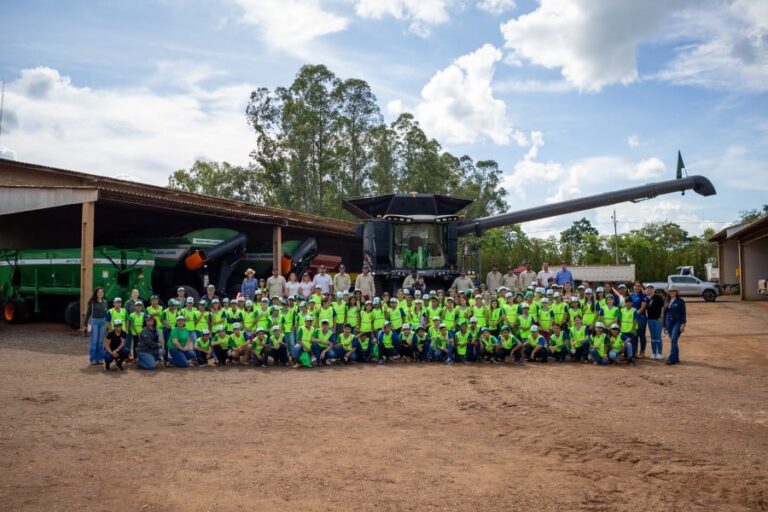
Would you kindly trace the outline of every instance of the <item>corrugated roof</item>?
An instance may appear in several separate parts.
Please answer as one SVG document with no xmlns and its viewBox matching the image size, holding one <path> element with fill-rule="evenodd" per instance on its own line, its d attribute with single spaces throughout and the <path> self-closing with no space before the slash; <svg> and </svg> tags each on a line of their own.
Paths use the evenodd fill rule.
<svg viewBox="0 0 768 512">
<path fill-rule="evenodd" d="M 714 242 L 729 240 L 746 238 L 749 237 L 757 231 L 768 227 L 768 215 L 766 215 L 750 221 L 744 222 L 727 227 L 709 238 L 709 241 Z"/>
<path fill-rule="evenodd" d="M 0 185 L 14 174 L 17 182 L 8 185 L 22 185 L 28 187 L 51 187 L 62 186 L 95 188 L 99 190 L 99 200 L 111 203 L 128 204 L 167 209 L 173 204 L 175 210 L 186 206 L 195 212 L 217 215 L 281 226 L 313 230 L 321 230 L 334 234 L 356 237 L 356 225 L 350 222 L 232 200 L 175 190 L 167 188 L 108 177 L 22 162 L 0 159 Z"/>
</svg>

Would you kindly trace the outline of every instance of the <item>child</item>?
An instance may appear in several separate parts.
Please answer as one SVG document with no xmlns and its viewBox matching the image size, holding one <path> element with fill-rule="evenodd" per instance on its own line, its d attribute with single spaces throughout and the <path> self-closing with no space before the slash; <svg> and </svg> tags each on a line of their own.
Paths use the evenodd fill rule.
<svg viewBox="0 0 768 512">
<path fill-rule="evenodd" d="M 496 337 L 492 336 L 491 331 L 486 327 L 482 327 L 480 333 L 480 355 L 485 361 L 489 362 L 496 359 L 495 349 L 498 342 Z"/>
<path fill-rule="evenodd" d="M 513 355 L 516 367 L 521 365 L 522 347 L 522 342 L 511 334 L 511 329 L 508 325 L 501 326 L 501 335 L 498 342 L 497 357 L 500 362 L 505 362 L 507 357 L 511 354 Z"/>
<path fill-rule="evenodd" d="M 468 351 L 473 342 L 473 339 L 466 322 L 461 323 L 458 331 L 454 333 L 455 352 L 455 356 L 457 360 L 466 362 L 464 363 L 468 365 L 470 361 L 468 355 Z M 439 329 L 438 334 L 439 336 Z"/>
<path fill-rule="evenodd" d="M 184 316 L 180 314 L 176 319 L 176 325 L 171 331 L 167 345 L 170 354 L 169 363 L 173 366 L 181 368 L 188 368 L 190 360 L 196 361 L 196 355 L 192 347 L 190 336 L 185 324 L 186 320 Z"/>
<path fill-rule="evenodd" d="M 110 370 L 111 363 L 115 360 L 118 370 L 123 371 L 123 363 L 128 357 L 128 348 L 126 348 L 127 335 L 122 328 L 123 319 L 119 318 L 115 318 L 111 322 L 113 329 L 107 333 L 104 341 L 105 357 L 105 370 Z"/>
<path fill-rule="evenodd" d="M 378 363 L 383 365 L 386 361 L 390 361 L 399 357 L 397 348 L 400 343 L 398 335 L 392 330 L 390 321 L 385 321 L 378 335 L 379 359 Z"/>
<path fill-rule="evenodd" d="M 614 323 L 610 327 L 610 336 L 608 342 L 609 347 L 608 358 L 610 362 L 618 362 L 619 355 L 624 354 L 628 365 L 635 365 L 633 340 L 632 336 L 620 332 L 620 326 Z"/>
<path fill-rule="evenodd" d="M 556 361 L 556 362 L 561 363 L 565 362 L 566 354 L 568 353 L 565 341 L 565 337 L 560 324 L 555 322 L 552 326 L 552 332 L 548 341 L 549 345 L 548 347 L 550 355 L 552 355 Z"/>
<path fill-rule="evenodd" d="M 276 364 L 280 364 L 284 366 L 288 365 L 288 357 L 286 345 L 284 342 L 283 336 L 279 325 L 273 325 L 271 328 L 272 332 L 267 345 L 263 360 L 268 366 L 269 362 L 269 357 L 271 357 Z"/>
<path fill-rule="evenodd" d="M 200 334 L 194 343 L 194 347 L 197 361 L 199 367 L 207 366 L 208 361 L 212 354 L 210 331 L 206 327 L 200 330 Z"/>
<path fill-rule="evenodd" d="M 327 359 L 332 350 L 332 346 L 335 342 L 335 336 L 330 327 L 330 321 L 327 319 L 322 319 L 319 330 L 315 330 L 311 337 L 312 347 L 312 351 L 319 365 L 323 366 L 328 363 Z"/>
<path fill-rule="evenodd" d="M 226 328 L 224 324 L 220 324 L 215 327 L 216 333 L 212 341 L 213 350 L 217 360 L 216 365 L 219 366 L 223 366 L 227 364 L 229 349 L 229 337 L 226 332 Z"/>
<path fill-rule="evenodd" d="M 595 365 L 607 365 L 608 361 L 606 351 L 606 346 L 607 342 L 606 335 L 604 332 L 604 324 L 601 322 L 596 322 L 595 327 L 595 333 L 591 336 L 590 343 L 590 348 L 592 359 Z"/>
<path fill-rule="evenodd" d="M 129 354 L 129 361 L 132 361 L 136 356 L 136 347 L 138 343 L 139 337 L 144 326 L 145 314 L 143 311 L 143 302 L 137 299 L 134 303 L 134 311 L 129 314 L 127 323 L 128 333 L 126 344 Z"/>
<path fill-rule="evenodd" d="M 524 351 L 527 361 L 531 362 L 537 359 L 541 360 L 542 362 L 546 362 L 548 358 L 547 340 L 539 334 L 539 329 L 537 325 L 532 325 L 530 329 L 530 335 L 524 349 Z"/>
<path fill-rule="evenodd" d="M 402 327 L 399 336 L 400 342 L 398 346 L 398 352 L 404 361 L 409 360 L 413 360 L 415 357 L 414 345 L 415 346 L 414 340 L 415 336 L 412 331 L 411 327 L 409 323 L 402 324 Z"/>
<path fill-rule="evenodd" d="M 426 332 L 424 325 L 417 325 L 413 342 L 414 344 L 414 356 L 418 361 L 423 362 L 427 361 L 429 359 L 430 347 L 430 339 Z"/>
<path fill-rule="evenodd" d="M 352 333 L 352 326 L 348 323 L 343 324 L 342 332 L 338 338 L 339 346 L 342 353 L 341 359 L 343 360 L 345 364 L 349 364 L 358 360 L 357 352 L 360 347 L 360 342 Z"/>
<path fill-rule="evenodd" d="M 242 325 L 238 322 L 231 324 L 232 332 L 229 336 L 230 341 L 229 344 L 230 349 L 229 352 L 229 356 L 233 363 L 238 364 L 242 364 L 247 363 L 248 353 L 248 347 L 247 342 L 249 338 L 242 332 Z"/>
<path fill-rule="evenodd" d="M 268 343 L 267 330 L 259 326 L 256 330 L 256 335 L 250 339 L 249 351 L 251 355 L 250 360 L 251 364 L 255 365 L 259 365 L 264 368 L 268 367 L 267 357 L 267 351 L 266 351 Z"/>
<path fill-rule="evenodd" d="M 588 327 L 584 325 L 581 316 L 574 316 L 574 325 L 570 332 L 570 346 L 571 356 L 574 361 L 582 361 L 587 364 L 588 360 L 589 348 L 590 331 Z"/>
<path fill-rule="evenodd" d="M 431 340 L 432 359 L 436 361 L 444 361 L 446 365 L 451 365 L 453 361 L 453 337 L 444 324 L 439 324 L 437 337 Z"/>
<path fill-rule="evenodd" d="M 631 297 L 627 297 L 624 302 L 624 307 L 619 312 L 618 316 L 619 322 L 612 322 L 615 323 L 620 323 L 620 330 L 621 334 L 631 340 L 632 350 L 633 354 L 637 354 L 638 344 L 638 336 L 637 338 L 639 316 L 636 309 L 633 307 Z"/>
</svg>

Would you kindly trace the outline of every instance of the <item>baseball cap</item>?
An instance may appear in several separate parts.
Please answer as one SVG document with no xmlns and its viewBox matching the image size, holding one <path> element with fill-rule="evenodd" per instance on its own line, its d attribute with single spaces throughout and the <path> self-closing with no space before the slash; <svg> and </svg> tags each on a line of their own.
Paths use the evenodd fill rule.
<svg viewBox="0 0 768 512">
<path fill-rule="evenodd" d="M 239 329 L 241 328 L 241 324 L 239 322 L 235 322 L 232 327 L 234 328 L 232 329 Z"/>
<path fill-rule="evenodd" d="M 121 304 L 122 300 L 120 297 L 115 297 L 113 301 L 113 303 L 116 303 L 120 302 Z"/>
<path fill-rule="evenodd" d="M 611 330 L 615 329 L 619 329 L 620 328 L 618 324 L 614 323 L 612 324 L 611 324 L 610 328 Z"/>
<path fill-rule="evenodd" d="M 122 325 L 122 320 L 120 319 L 116 319 L 113 321 L 113 325 Z"/>
</svg>

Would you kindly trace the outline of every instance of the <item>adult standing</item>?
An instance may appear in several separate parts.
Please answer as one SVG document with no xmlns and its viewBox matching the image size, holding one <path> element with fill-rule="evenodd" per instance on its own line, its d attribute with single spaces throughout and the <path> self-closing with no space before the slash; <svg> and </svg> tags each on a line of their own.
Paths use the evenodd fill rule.
<svg viewBox="0 0 768 512">
<path fill-rule="evenodd" d="M 645 308 L 647 320 L 647 324 L 651 339 L 652 359 L 663 359 L 662 350 L 662 328 L 661 317 L 664 306 L 664 301 L 660 294 L 655 293 L 654 285 L 648 285 L 645 289 L 645 293 L 648 300 Z"/>
<path fill-rule="evenodd" d="M 502 285 L 509 290 L 514 290 L 518 289 L 519 285 L 519 281 L 518 277 L 514 272 L 514 267 L 510 264 L 507 269 L 507 273 L 502 277 Z"/>
<path fill-rule="evenodd" d="M 542 266 L 542 270 L 538 272 L 537 276 L 538 286 L 545 288 L 549 288 L 550 284 L 549 280 L 550 278 L 555 279 L 556 275 L 556 272 L 550 269 L 548 262 L 543 262 Z"/>
<path fill-rule="evenodd" d="M 568 265 L 566 261 L 561 261 L 561 269 L 556 273 L 555 278 L 555 283 L 563 287 L 567 282 L 573 287 L 575 285 L 573 276 L 571 272 L 568 268 Z"/>
<path fill-rule="evenodd" d="M 94 365 L 103 363 L 105 354 L 103 342 L 105 338 L 107 325 L 106 320 L 108 305 L 104 295 L 104 288 L 98 286 L 94 291 L 91 298 L 88 303 L 87 314 L 88 321 L 86 329 L 89 335 L 89 364 Z"/>
<path fill-rule="evenodd" d="M 532 269 L 532 264 L 529 262 L 524 262 L 525 270 L 520 273 L 518 282 L 521 289 L 526 289 L 536 281 L 537 275 Z"/>
<path fill-rule="evenodd" d="M 488 288 L 492 293 L 496 293 L 502 285 L 502 281 L 503 275 L 498 271 L 498 266 L 495 262 L 492 266 L 492 270 L 487 274 L 486 280 L 486 284 Z"/>
<path fill-rule="evenodd" d="M 205 301 L 206 305 L 210 305 L 214 299 L 219 299 L 215 292 L 216 288 L 214 284 L 209 284 L 206 288 L 206 294 L 201 301 Z"/>
<path fill-rule="evenodd" d="M 316 286 L 320 286 L 321 294 L 325 295 L 332 294 L 334 290 L 332 278 L 326 273 L 326 267 L 323 265 L 319 265 L 318 273 L 314 276 L 313 283 Z"/>
<path fill-rule="evenodd" d="M 311 295 L 314 289 L 314 285 L 312 281 L 310 273 L 307 270 L 302 276 L 301 282 L 299 283 L 299 287 L 300 293 L 306 301 Z"/>
<path fill-rule="evenodd" d="M 242 282 L 240 291 L 242 296 L 248 300 L 252 300 L 255 296 L 256 290 L 258 286 L 258 282 L 255 278 L 255 272 L 252 268 L 248 268 L 245 272 L 245 277 Z"/>
<path fill-rule="evenodd" d="M 459 291 L 465 291 L 474 289 L 474 284 L 471 278 L 467 277 L 466 271 L 462 269 L 459 271 L 459 275 L 453 282 L 450 288 L 451 289 Z"/>
<path fill-rule="evenodd" d="M 644 358 L 647 342 L 646 334 L 647 324 L 647 314 L 648 296 L 644 293 L 642 283 L 637 280 L 634 285 L 634 292 L 629 296 L 632 302 L 632 306 L 637 312 L 638 331 L 637 332 L 637 341 L 640 349 L 635 351 L 635 356 L 639 358 Z"/>
<path fill-rule="evenodd" d="M 266 284 L 267 292 L 270 299 L 274 297 L 278 297 L 280 298 L 284 297 L 286 281 L 284 277 L 279 274 L 279 268 L 272 268 L 272 275 L 267 279 Z"/>
<path fill-rule="evenodd" d="M 285 295 L 290 298 L 294 298 L 301 293 L 300 284 L 295 273 L 291 272 L 286 283 L 285 288 Z"/>
<path fill-rule="evenodd" d="M 678 289 L 674 286 L 670 286 L 667 290 L 669 294 L 664 308 L 663 317 L 663 321 L 664 329 L 670 337 L 671 347 L 669 356 L 666 362 L 667 365 L 675 365 L 680 363 L 679 356 L 679 338 L 684 333 L 686 324 L 686 309 L 684 300 L 679 295 Z"/>
<path fill-rule="evenodd" d="M 339 271 L 333 278 L 333 289 L 337 292 L 345 293 L 349 291 L 351 286 L 351 279 L 348 273 L 346 273 L 346 268 L 343 263 L 338 266 Z"/>
<path fill-rule="evenodd" d="M 375 286 L 373 277 L 370 273 L 370 268 L 367 264 L 362 267 L 362 273 L 357 276 L 355 283 L 355 290 L 361 292 L 364 297 L 370 300 L 375 296 Z"/>
</svg>

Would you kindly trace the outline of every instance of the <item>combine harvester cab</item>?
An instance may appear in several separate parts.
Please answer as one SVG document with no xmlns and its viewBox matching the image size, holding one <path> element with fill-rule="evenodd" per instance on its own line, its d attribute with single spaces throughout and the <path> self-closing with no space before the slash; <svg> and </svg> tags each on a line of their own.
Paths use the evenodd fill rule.
<svg viewBox="0 0 768 512">
<path fill-rule="evenodd" d="M 4 320 L 9 323 L 19 323 L 35 318 L 63 321 L 74 327 L 80 327 L 80 276 L 81 256 L 80 249 L 28 249 L 24 250 L 0 250 L 0 298 Z M 132 289 L 138 289 L 140 298 L 148 300 L 152 293 L 151 282 L 154 265 L 154 253 L 145 249 L 123 250 L 112 247 L 98 247 L 94 250 L 93 287 L 104 287 L 105 296 L 110 303 L 116 297 L 128 298 Z"/>
</svg>

